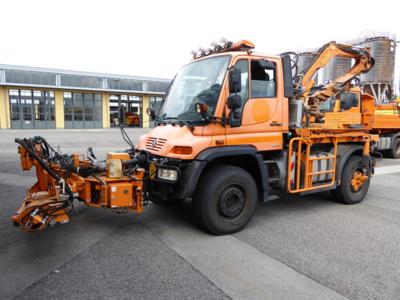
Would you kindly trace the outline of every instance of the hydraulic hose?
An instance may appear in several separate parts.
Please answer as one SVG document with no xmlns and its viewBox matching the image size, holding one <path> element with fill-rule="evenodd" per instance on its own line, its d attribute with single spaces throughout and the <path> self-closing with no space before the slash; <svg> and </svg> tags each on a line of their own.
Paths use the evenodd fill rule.
<svg viewBox="0 0 400 300">
<path fill-rule="evenodd" d="M 122 160 L 122 165 L 125 166 L 130 165 L 134 165 L 136 164 L 141 165 L 147 161 L 147 157 L 146 155 L 142 153 L 137 157 L 133 159 L 127 160 Z"/>
<path fill-rule="evenodd" d="M 87 177 L 91 175 L 97 171 L 98 171 L 102 172 L 106 170 L 104 169 L 95 167 L 93 168 L 82 168 L 71 166 L 70 169 L 72 172 L 83 177 Z"/>
<path fill-rule="evenodd" d="M 47 163 L 42 160 L 25 142 L 25 141 L 18 138 L 14 140 L 16 141 L 15 142 L 19 144 L 26 149 L 31 156 L 33 158 L 39 163 L 41 167 L 47 171 L 49 175 L 53 177 L 58 183 L 63 182 L 63 178 L 60 177 L 54 170 L 49 167 Z M 71 204 L 74 198 L 73 193 L 68 185 L 64 180 L 64 187 L 66 192 L 68 193 Z"/>
</svg>

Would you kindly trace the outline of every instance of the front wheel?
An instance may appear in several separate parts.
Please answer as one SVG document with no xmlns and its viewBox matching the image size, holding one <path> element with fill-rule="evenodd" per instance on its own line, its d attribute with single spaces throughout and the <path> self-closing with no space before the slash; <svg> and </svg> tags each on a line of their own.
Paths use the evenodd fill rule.
<svg viewBox="0 0 400 300">
<path fill-rule="evenodd" d="M 370 176 L 363 175 L 362 165 L 362 161 L 361 157 L 357 156 L 352 156 L 346 163 L 342 172 L 341 183 L 339 187 L 332 191 L 332 195 L 335 200 L 342 203 L 349 204 L 355 204 L 361 202 L 365 197 L 368 191 L 370 183 Z"/>
<path fill-rule="evenodd" d="M 217 165 L 208 170 L 202 177 L 195 194 L 192 204 L 194 214 L 199 224 L 207 230 L 215 234 L 227 234 L 236 232 L 245 227 L 252 217 L 256 208 L 258 195 L 256 183 L 253 178 L 247 171 L 235 166 L 221 165 Z"/>
</svg>

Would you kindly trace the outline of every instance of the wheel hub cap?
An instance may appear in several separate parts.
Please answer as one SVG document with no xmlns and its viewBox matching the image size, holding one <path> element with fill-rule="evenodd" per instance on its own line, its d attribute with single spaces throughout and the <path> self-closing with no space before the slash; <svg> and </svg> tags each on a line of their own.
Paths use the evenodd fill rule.
<svg viewBox="0 0 400 300">
<path fill-rule="evenodd" d="M 357 170 L 357 171 L 354 172 L 353 175 L 351 182 L 351 185 L 354 192 L 358 192 L 368 178 L 368 176 L 363 175 L 363 173 L 362 172 Z"/>
<path fill-rule="evenodd" d="M 245 206 L 245 195 L 243 191 L 240 187 L 236 186 L 229 186 L 222 192 L 218 200 L 218 211 L 221 216 L 225 218 L 231 219 L 235 218 L 240 215 L 243 210 Z"/>
</svg>

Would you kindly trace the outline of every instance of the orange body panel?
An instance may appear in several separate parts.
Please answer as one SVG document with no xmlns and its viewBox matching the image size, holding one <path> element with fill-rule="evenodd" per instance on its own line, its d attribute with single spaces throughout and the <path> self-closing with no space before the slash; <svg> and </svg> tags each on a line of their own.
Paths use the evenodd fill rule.
<svg viewBox="0 0 400 300">
<path fill-rule="evenodd" d="M 110 206 L 111 208 L 122 207 L 131 207 L 133 203 L 132 192 L 132 185 L 129 183 L 124 182 L 122 183 L 113 183 L 109 185 L 109 190 L 108 188 L 109 194 L 109 200 Z"/>
<path fill-rule="evenodd" d="M 333 128 L 344 128 L 345 126 L 352 125 L 361 125 L 361 113 L 357 112 L 351 112 L 350 110 L 345 112 L 340 112 L 326 113 L 325 116 L 325 125 L 328 129 L 330 127 Z"/>
<path fill-rule="evenodd" d="M 212 139 L 211 135 L 202 135 L 202 128 L 189 129 L 188 127 L 168 124 L 168 125 L 159 125 L 146 135 L 141 136 L 138 143 L 137 148 L 146 150 L 156 155 L 187 159 L 193 159 L 203 150 L 211 146 Z M 193 149 L 192 153 L 188 154 L 179 154 L 172 152 L 174 146 L 192 147 Z M 211 124 L 208 126 L 212 127 L 215 125 Z"/>
<path fill-rule="evenodd" d="M 374 115 L 374 119 L 372 127 L 375 129 L 393 129 L 400 130 L 400 115 Z"/>
<path fill-rule="evenodd" d="M 392 103 L 376 105 L 374 113 L 372 117 L 372 128 L 376 130 L 391 131 L 400 131 L 400 113 L 397 102 Z"/>
<path fill-rule="evenodd" d="M 108 152 L 107 155 L 107 159 L 114 159 L 125 160 L 129 160 L 130 158 L 129 154 L 128 153 L 118 152 Z"/>
<path fill-rule="evenodd" d="M 233 128 L 229 127 L 226 128 L 226 141 L 227 145 L 253 145 L 258 151 L 279 150 L 283 148 L 283 142 L 282 133 L 288 131 L 288 122 L 284 123 L 283 115 L 286 115 L 285 120 L 287 120 L 288 111 L 287 100 L 283 95 L 283 89 L 277 88 L 275 97 L 269 98 L 250 98 L 244 104 L 242 118 L 242 123 L 240 127 Z M 283 86 L 283 79 L 280 58 L 275 56 L 265 56 L 254 54 L 250 56 L 252 57 L 239 55 L 232 60 L 232 66 L 240 59 L 257 60 L 263 58 L 276 64 L 276 87 Z M 251 79 L 249 82 L 249 90 L 251 90 Z M 226 86 L 226 95 L 228 94 L 227 85 Z M 218 112 L 222 115 L 222 111 Z"/>
</svg>

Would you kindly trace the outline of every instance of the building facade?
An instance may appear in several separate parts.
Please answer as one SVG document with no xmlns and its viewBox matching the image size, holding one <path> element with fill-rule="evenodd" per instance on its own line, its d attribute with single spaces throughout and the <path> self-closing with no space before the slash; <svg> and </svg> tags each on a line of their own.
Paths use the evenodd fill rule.
<svg viewBox="0 0 400 300">
<path fill-rule="evenodd" d="M 134 121 L 125 122 L 133 126 L 150 127 L 150 122 L 145 110 L 150 106 L 159 108 L 164 100 L 170 81 L 169 79 L 117 75 L 75 71 L 6 65 L 0 65 L 0 129 L 24 129 L 87 128 L 106 128 L 117 126 L 119 122 L 118 116 L 122 115 Z"/>
</svg>

